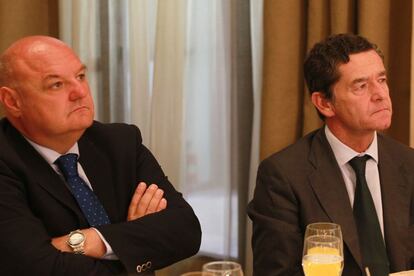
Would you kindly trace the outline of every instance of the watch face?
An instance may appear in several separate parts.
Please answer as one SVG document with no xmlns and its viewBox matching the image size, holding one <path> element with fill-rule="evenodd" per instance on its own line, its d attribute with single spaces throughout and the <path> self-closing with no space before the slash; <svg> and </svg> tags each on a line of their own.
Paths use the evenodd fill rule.
<svg viewBox="0 0 414 276">
<path fill-rule="evenodd" d="M 72 245 L 76 245 L 84 241 L 84 235 L 80 233 L 73 233 L 70 237 L 69 241 Z"/>
</svg>

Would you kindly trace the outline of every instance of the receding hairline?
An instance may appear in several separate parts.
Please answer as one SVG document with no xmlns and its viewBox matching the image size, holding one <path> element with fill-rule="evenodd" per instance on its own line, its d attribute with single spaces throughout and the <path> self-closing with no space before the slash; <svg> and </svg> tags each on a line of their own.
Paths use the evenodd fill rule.
<svg viewBox="0 0 414 276">
<path fill-rule="evenodd" d="M 56 38 L 48 36 L 29 36 L 20 39 L 11 44 L 0 56 L 0 87 L 5 86 L 12 86 L 13 80 L 13 66 L 20 60 L 24 60 L 31 55 L 36 54 L 36 51 L 41 51 L 43 47 L 48 47 L 65 48 L 72 52 L 74 51 L 66 44 L 62 41 Z"/>
</svg>

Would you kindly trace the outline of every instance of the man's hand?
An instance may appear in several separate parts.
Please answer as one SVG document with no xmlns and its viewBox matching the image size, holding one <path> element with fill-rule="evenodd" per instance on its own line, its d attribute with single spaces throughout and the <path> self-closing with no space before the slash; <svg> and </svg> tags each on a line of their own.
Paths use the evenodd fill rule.
<svg viewBox="0 0 414 276">
<path fill-rule="evenodd" d="M 92 227 L 87 229 L 80 230 L 84 233 L 85 237 L 84 251 L 84 255 L 96 258 L 102 257 L 106 252 L 106 247 L 96 231 Z M 53 238 L 51 243 L 54 247 L 63 252 L 73 252 L 72 248 L 67 244 L 68 239 L 68 235 L 59 237 Z"/>
<path fill-rule="evenodd" d="M 157 185 L 151 184 L 147 189 L 147 185 L 143 182 L 138 184 L 138 185 L 135 191 L 130 204 L 128 212 L 127 220 L 129 221 L 134 220 L 146 215 L 163 210 L 167 207 L 167 200 L 163 197 L 164 193 L 162 189 L 159 189 Z"/>
</svg>

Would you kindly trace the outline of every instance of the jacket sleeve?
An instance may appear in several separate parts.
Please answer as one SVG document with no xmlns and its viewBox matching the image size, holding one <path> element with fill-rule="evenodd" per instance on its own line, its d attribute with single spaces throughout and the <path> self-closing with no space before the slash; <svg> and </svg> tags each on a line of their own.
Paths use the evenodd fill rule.
<svg viewBox="0 0 414 276">
<path fill-rule="evenodd" d="M 262 162 L 258 170 L 256 186 L 253 199 L 248 206 L 248 214 L 253 222 L 253 234 L 252 239 L 254 276 L 271 275 L 277 276 L 290 275 L 294 276 L 303 274 L 301 266 L 302 248 L 303 239 L 299 219 L 299 207 L 288 180 L 283 174 L 275 162 L 269 159 Z"/>
<path fill-rule="evenodd" d="M 155 183 L 164 191 L 164 196 L 167 200 L 167 208 L 162 211 L 148 215 L 132 221 L 97 227 L 102 234 L 111 246 L 114 252 L 126 268 L 129 273 L 136 272 L 140 265 L 147 264 L 151 264 L 151 270 L 156 270 L 164 267 L 191 256 L 198 252 L 201 241 L 201 230 L 199 222 L 191 207 L 184 199 L 180 193 L 176 191 L 163 172 L 157 161 L 148 149 L 140 143 L 141 137 L 137 128 L 134 128 L 138 143 L 136 147 L 136 176 L 135 183 L 144 182 L 148 184 Z"/>
<path fill-rule="evenodd" d="M 1 275 L 112 275 L 117 272 L 110 266 L 106 265 L 110 262 L 95 259 L 81 255 L 60 252 L 51 245 L 51 238 L 48 234 L 42 222 L 35 215 L 30 207 L 28 200 L 26 187 L 20 176 L 17 176 L 18 172 L 13 171 L 5 164 L 3 160 L 0 160 L 0 257 L 1 261 L 0 272 Z"/>
</svg>

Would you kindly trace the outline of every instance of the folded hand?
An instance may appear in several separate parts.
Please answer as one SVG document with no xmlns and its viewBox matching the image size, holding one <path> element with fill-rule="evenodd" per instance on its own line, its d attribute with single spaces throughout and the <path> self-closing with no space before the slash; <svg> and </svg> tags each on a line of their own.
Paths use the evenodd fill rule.
<svg viewBox="0 0 414 276">
<path fill-rule="evenodd" d="M 143 182 L 140 182 L 137 187 L 132 198 L 131 202 L 129 207 L 127 220 L 130 221 L 155 212 L 158 212 L 165 209 L 167 206 L 167 200 L 163 197 L 164 193 L 162 189 L 159 189 L 156 184 L 151 184 L 147 189 L 147 185 Z"/>
</svg>

